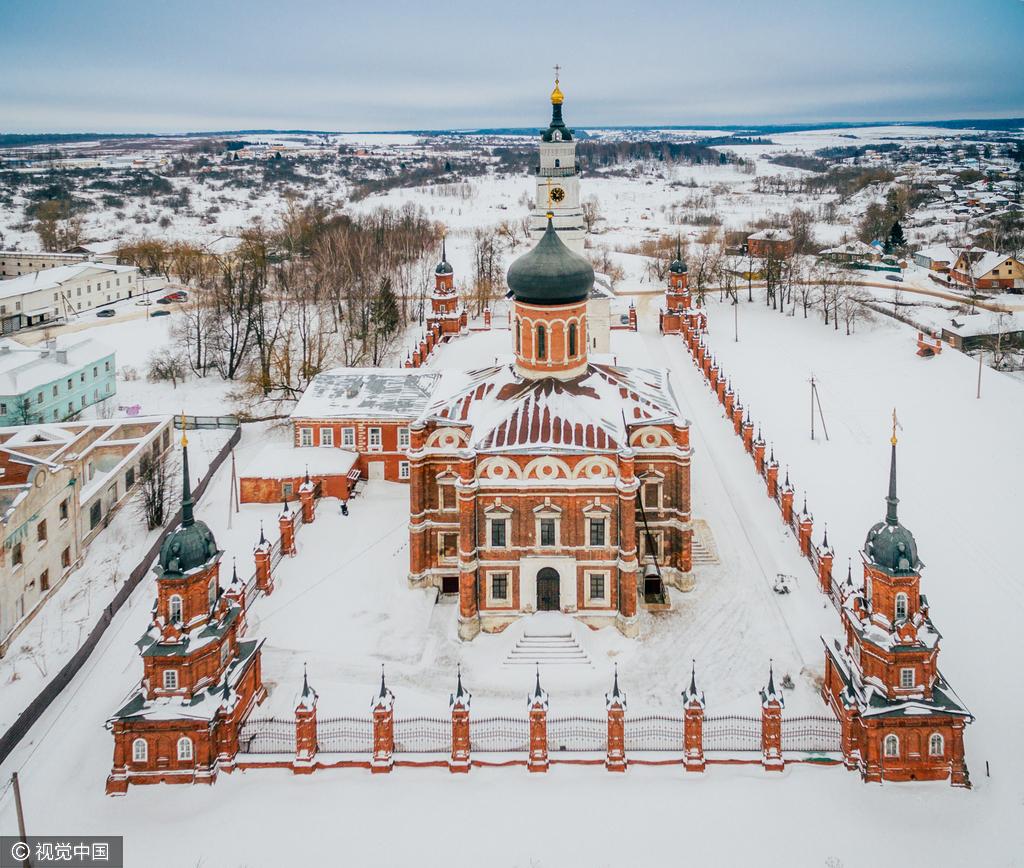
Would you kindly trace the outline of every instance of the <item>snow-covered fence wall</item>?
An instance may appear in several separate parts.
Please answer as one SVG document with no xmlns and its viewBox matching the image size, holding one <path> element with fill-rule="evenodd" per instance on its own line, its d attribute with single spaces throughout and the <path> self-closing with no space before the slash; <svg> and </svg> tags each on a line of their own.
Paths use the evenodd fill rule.
<svg viewBox="0 0 1024 868">
<path fill-rule="evenodd" d="M 82 645 L 32 701 L 0 738 L 0 762 L 5 759 L 82 667 L 93 651 L 114 617 L 146 575 L 158 553 L 165 534 L 173 530 L 182 521 L 180 508 L 166 524 L 164 530 L 129 575 L 127 579 L 104 610 Z M 211 462 L 206 473 L 193 491 L 193 499 L 198 502 L 205 492 L 213 476 L 240 440 L 241 429 L 237 427 Z"/>
<path fill-rule="evenodd" d="M 681 333 L 696 366 L 700 369 L 712 391 L 723 405 L 737 435 L 742 438 L 747 452 L 751 455 L 756 472 L 765 482 L 767 494 L 778 505 L 783 523 L 791 530 L 797 539 L 801 552 L 809 562 L 818 580 L 819 587 L 838 609 L 842 603 L 842 590 L 832 574 L 834 553 L 828 544 L 826 530 L 820 546 L 812 541 L 814 520 L 807 507 L 806 490 L 801 509 L 794 508 L 795 490 L 787 470 L 782 484 L 778 482 L 779 461 L 772 450 L 766 461 L 764 455 L 766 443 L 759 425 L 757 429 L 757 438 L 753 438 L 754 427 L 748 416 L 746 422 L 742 422 L 743 409 L 738 397 L 726 375 L 714 360 L 703 329 L 697 318 L 683 317 Z"/>
</svg>

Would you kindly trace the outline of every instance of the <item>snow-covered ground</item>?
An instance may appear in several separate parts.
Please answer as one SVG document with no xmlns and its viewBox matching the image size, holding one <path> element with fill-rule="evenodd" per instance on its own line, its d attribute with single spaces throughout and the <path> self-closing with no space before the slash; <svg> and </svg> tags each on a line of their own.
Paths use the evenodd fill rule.
<svg viewBox="0 0 1024 868">
<path fill-rule="evenodd" d="M 1022 651 L 1017 622 L 1023 613 L 1016 497 L 1024 478 L 1018 434 L 1024 421 L 1024 385 L 986 370 L 981 401 L 974 399 L 975 364 L 953 351 L 927 361 L 915 356 L 914 331 L 887 320 L 862 325 L 851 337 L 750 304 L 740 308 L 740 343 L 732 342 L 732 310 L 711 303 L 711 343 L 723 364 L 816 514 L 816 540 L 826 519 L 839 569 L 883 511 L 890 409 L 896 404 L 903 427 L 900 454 L 901 518 L 916 534 L 927 567 L 922 584 L 944 638 L 941 667 L 979 719 L 967 730 L 967 756 L 975 787 L 970 793 L 941 784 L 865 785 L 844 769 L 792 766 L 779 776 L 752 767 L 712 767 L 703 777 L 672 769 L 633 768 L 624 776 L 561 766 L 542 776 L 507 768 L 451 777 L 445 770 L 398 769 L 388 777 L 341 769 L 298 779 L 285 772 L 253 771 L 222 777 L 213 788 L 134 787 L 124 800 L 102 795 L 112 744 L 102 724 L 142 670 L 133 642 L 146 626 L 153 595 L 152 579 L 141 584 L 82 671 L 0 770 L 0 780 L 19 769 L 30 831 L 124 833 L 129 863 L 157 866 L 303 864 L 457 865 L 486 860 L 503 866 L 676 864 L 681 857 L 725 864 L 863 865 L 1018 864 L 1023 845 L 1024 759 L 1015 747 L 1024 701 L 1017 665 Z M 695 658 L 710 713 L 755 713 L 770 656 L 797 684 L 786 696 L 789 713 L 824 711 L 813 682 L 823 665 L 818 633 L 838 634 L 838 615 L 823 598 L 730 426 L 679 340 L 657 335 L 657 298 L 639 296 L 640 333 L 613 332 L 611 349 L 621 363 L 672 367 L 675 390 L 692 422 L 694 514 L 710 526 L 722 563 L 700 569 L 693 593 L 671 592 L 673 609 L 666 615 L 643 615 L 641 640 L 628 642 L 612 630 L 576 631 L 594 666 L 543 672 L 553 710 L 600 714 L 615 661 L 632 711 L 676 709 L 691 657 Z M 372 483 L 344 519 L 333 500 L 322 501 L 316 522 L 299 532 L 299 555 L 279 565 L 275 592 L 251 608 L 250 634 L 267 637 L 263 671 L 270 690 L 266 713 L 288 714 L 306 662 L 324 714 L 365 714 L 382 662 L 397 698 L 396 712 L 445 715 L 456 662 L 461 662 L 476 714 L 523 710 L 530 671 L 501 663 L 521 626 L 462 645 L 454 639 L 455 607 L 406 586 L 407 490 L 398 484 Z M 224 467 L 197 511 L 247 575 L 260 520 L 273 529 L 278 506 L 245 506 L 228 520 L 229 468 Z M 431 365 L 464 367 L 492 361 L 508 331 L 468 336 L 439 350 Z M 807 380 L 815 374 L 831 440 L 808 440 Z M 782 598 L 770 591 L 777 571 L 799 576 L 795 592 Z M 0 793 L 0 832 L 15 830 L 10 789 Z M 238 460 L 260 445 L 259 434 L 244 436 Z M 188 846 L 166 845 L 168 823 Z"/>
</svg>

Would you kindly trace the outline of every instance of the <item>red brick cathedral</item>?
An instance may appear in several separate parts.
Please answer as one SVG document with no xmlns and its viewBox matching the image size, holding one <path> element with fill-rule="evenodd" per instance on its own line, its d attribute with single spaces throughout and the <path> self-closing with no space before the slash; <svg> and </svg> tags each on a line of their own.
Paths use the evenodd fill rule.
<svg viewBox="0 0 1024 868">
<path fill-rule="evenodd" d="M 467 371 L 445 371 L 425 411 L 410 426 L 410 582 L 460 594 L 459 634 L 469 640 L 481 630 L 499 631 L 523 614 L 544 610 L 563 611 L 595 626 L 613 623 L 626 635 L 637 634 L 638 605 L 666 606 L 665 582 L 687 590 L 691 585 L 690 445 L 688 421 L 682 417 L 666 371 L 595 364 L 587 358 L 587 301 L 595 276 L 587 260 L 567 247 L 550 221 L 537 245 L 513 263 L 507 277 L 513 300 L 514 363 Z"/>
<path fill-rule="evenodd" d="M 969 786 L 962 734 L 972 716 L 939 672 L 937 661 L 941 636 L 930 619 L 927 598 L 920 593 L 921 563 L 912 533 L 900 523 L 897 515 L 896 440 L 894 424 L 886 518 L 870 529 L 862 553 L 864 565 L 864 588 L 855 589 L 849 576 L 844 590 L 841 614 L 846 643 L 826 644 L 824 695 L 842 723 L 843 752 L 850 766 L 859 769 L 865 780 L 950 780 L 953 785 Z"/>
</svg>

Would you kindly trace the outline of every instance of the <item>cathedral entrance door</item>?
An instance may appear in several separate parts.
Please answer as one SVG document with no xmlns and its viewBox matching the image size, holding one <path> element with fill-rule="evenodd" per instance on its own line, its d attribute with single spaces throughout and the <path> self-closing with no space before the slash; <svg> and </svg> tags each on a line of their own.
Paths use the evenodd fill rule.
<svg viewBox="0 0 1024 868">
<path fill-rule="evenodd" d="M 537 589 L 537 611 L 560 611 L 560 578 L 558 572 L 548 566 L 540 570 L 537 575 L 536 585 Z"/>
</svg>

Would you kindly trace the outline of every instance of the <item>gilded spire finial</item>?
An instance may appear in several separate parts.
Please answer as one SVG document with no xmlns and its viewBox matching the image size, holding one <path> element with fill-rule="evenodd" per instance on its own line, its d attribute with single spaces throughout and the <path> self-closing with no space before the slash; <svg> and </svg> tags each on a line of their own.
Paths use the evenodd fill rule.
<svg viewBox="0 0 1024 868">
<path fill-rule="evenodd" d="M 188 447 L 188 441 L 186 431 L 186 417 L 183 409 L 180 416 L 181 420 L 182 436 L 180 442 L 183 447 Z"/>
<path fill-rule="evenodd" d="M 897 438 L 896 431 L 899 423 L 897 417 L 896 409 L 894 406 L 892 414 L 892 431 L 891 444 L 895 447 L 897 444 Z"/>
<path fill-rule="evenodd" d="M 564 96 L 559 87 L 560 75 L 560 65 L 556 64 L 554 67 L 555 75 L 555 85 L 550 97 L 551 101 L 553 105 L 558 105 L 562 104 L 564 100 Z"/>
</svg>

